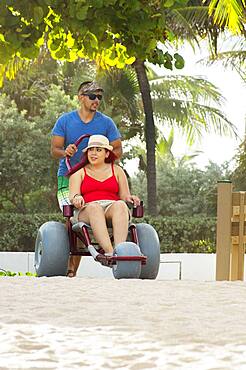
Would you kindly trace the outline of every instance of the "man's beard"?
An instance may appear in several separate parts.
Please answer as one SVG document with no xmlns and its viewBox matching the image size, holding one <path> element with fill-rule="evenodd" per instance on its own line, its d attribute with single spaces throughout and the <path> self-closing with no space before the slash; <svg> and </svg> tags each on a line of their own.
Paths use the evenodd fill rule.
<svg viewBox="0 0 246 370">
<path fill-rule="evenodd" d="M 98 111 L 97 110 L 98 106 L 92 106 L 88 109 L 92 112 Z"/>
</svg>

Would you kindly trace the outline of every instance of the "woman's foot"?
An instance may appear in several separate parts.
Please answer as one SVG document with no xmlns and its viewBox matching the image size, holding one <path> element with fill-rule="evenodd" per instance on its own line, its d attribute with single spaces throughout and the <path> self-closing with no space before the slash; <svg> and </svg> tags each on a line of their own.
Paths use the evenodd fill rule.
<svg viewBox="0 0 246 370">
<path fill-rule="evenodd" d="M 95 258 L 96 261 L 100 263 L 104 266 L 112 267 L 112 261 L 110 257 L 111 256 L 102 255 L 104 254 L 99 253 Z"/>
</svg>

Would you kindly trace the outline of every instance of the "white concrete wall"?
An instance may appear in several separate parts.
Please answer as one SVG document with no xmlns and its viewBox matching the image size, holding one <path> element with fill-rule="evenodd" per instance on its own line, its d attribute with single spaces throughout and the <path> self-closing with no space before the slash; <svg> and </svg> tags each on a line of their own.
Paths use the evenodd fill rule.
<svg viewBox="0 0 246 370">
<path fill-rule="evenodd" d="M 161 261 L 158 279 L 165 280 L 178 280 L 180 276 L 182 280 L 212 281 L 215 280 L 216 256 L 215 254 L 193 254 L 181 253 L 179 254 L 161 254 Z M 15 272 L 35 272 L 34 267 L 34 253 L 16 252 L 0 252 L 0 269 L 9 270 Z M 95 277 L 112 278 L 112 273 L 110 269 L 102 266 L 94 261 L 91 257 L 83 257 L 78 272 L 78 276 L 83 277 Z"/>
<path fill-rule="evenodd" d="M 14 272 L 24 272 L 24 273 L 28 271 L 34 273 L 34 266 L 33 262 L 34 258 L 34 253 L 18 252 L 0 252 L 0 269 L 8 270 Z"/>
</svg>

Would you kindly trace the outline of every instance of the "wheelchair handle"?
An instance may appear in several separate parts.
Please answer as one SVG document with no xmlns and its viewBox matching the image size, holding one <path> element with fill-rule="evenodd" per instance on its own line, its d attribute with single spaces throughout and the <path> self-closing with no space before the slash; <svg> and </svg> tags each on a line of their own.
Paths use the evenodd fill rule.
<svg viewBox="0 0 246 370">
<path fill-rule="evenodd" d="M 71 165 L 71 161 L 70 163 L 71 158 L 72 157 L 68 156 L 67 155 L 65 160 L 68 171 L 67 174 L 70 174 L 73 169 Z M 82 135 L 76 140 L 74 144 L 76 145 L 76 147 L 86 138 L 90 137 L 92 135 L 88 134 L 83 134 L 85 135 Z"/>
</svg>

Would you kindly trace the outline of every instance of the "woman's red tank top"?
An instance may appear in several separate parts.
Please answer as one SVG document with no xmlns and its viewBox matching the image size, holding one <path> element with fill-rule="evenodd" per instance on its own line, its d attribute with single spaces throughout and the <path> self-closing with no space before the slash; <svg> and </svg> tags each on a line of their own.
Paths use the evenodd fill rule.
<svg viewBox="0 0 246 370">
<path fill-rule="evenodd" d="M 119 200 L 120 198 L 118 194 L 119 192 L 119 185 L 115 176 L 114 171 L 113 162 L 112 165 L 112 176 L 102 181 L 97 180 L 88 175 L 84 167 L 84 178 L 81 185 L 80 189 L 84 199 L 86 203 L 98 200 Z"/>
</svg>

